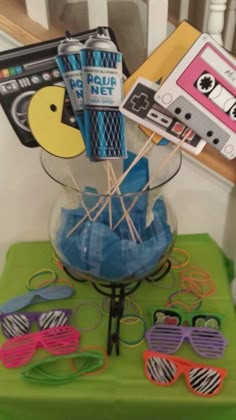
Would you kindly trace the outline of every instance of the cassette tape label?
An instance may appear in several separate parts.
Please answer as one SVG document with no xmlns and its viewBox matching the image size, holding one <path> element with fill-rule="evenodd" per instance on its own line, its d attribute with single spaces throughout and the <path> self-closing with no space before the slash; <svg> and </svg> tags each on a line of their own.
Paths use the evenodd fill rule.
<svg viewBox="0 0 236 420">
<path fill-rule="evenodd" d="M 221 121 L 235 132 L 236 130 L 236 103 L 234 83 L 234 68 L 222 60 L 218 53 L 215 52 L 212 47 L 207 44 L 199 53 L 178 79 L 177 84 L 184 90 L 194 98 L 203 106 L 207 109 Z M 220 75 L 218 72 L 219 68 L 224 71 Z"/>
<path fill-rule="evenodd" d="M 203 52 L 201 55 L 202 59 L 208 64 L 212 67 L 214 68 L 213 65 L 214 62 L 217 62 L 217 69 L 214 69 L 219 73 L 220 73 L 225 80 L 235 88 L 236 88 L 236 70 L 232 68 L 231 64 L 227 62 L 226 58 L 224 61 L 214 50 L 214 47 L 211 48 L 207 46 L 206 48 L 203 48 Z"/>
</svg>

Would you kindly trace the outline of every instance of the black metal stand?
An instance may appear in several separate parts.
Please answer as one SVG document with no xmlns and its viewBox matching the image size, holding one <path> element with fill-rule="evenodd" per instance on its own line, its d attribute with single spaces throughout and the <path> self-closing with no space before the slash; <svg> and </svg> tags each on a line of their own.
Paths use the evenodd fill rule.
<svg viewBox="0 0 236 420">
<path fill-rule="evenodd" d="M 147 280 L 149 282 L 157 282 L 159 281 L 167 275 L 171 268 L 171 261 L 168 259 L 160 268 L 160 269 L 156 271 L 156 272 L 151 275 L 148 276 L 144 279 Z"/>
<path fill-rule="evenodd" d="M 122 285 L 118 286 L 112 285 L 105 285 L 99 286 L 93 282 L 93 287 L 100 293 L 106 296 L 110 297 L 110 304 L 108 325 L 107 344 L 107 353 L 109 356 L 112 352 L 114 345 L 117 356 L 120 354 L 119 344 L 120 326 L 120 321 L 123 315 L 124 311 L 125 301 L 125 297 L 131 294 L 136 290 L 137 290 L 141 283 L 141 281 L 139 281 L 134 284 L 128 285 Z M 111 293 L 106 293 L 102 288 L 109 288 Z"/>
<path fill-rule="evenodd" d="M 84 283 L 88 281 L 84 279 L 79 279 L 76 277 L 63 265 L 63 268 L 66 274 L 70 277 L 71 277 L 71 279 L 81 283 Z"/>
<path fill-rule="evenodd" d="M 171 267 L 171 263 L 170 260 L 167 260 L 162 267 L 158 269 L 155 273 L 141 280 L 134 283 L 114 285 L 112 284 L 98 284 L 92 281 L 92 285 L 96 291 L 105 296 L 110 297 L 109 319 L 108 322 L 107 347 L 107 354 L 111 355 L 114 345 L 115 347 L 116 355 L 120 355 L 120 321 L 123 315 L 124 311 L 125 301 L 125 297 L 133 293 L 137 290 L 141 283 L 145 280 L 149 282 L 155 282 L 159 281 L 167 275 Z M 83 282 L 87 280 L 80 280 L 72 275 L 68 270 L 64 268 L 65 272 L 74 280 Z"/>
</svg>

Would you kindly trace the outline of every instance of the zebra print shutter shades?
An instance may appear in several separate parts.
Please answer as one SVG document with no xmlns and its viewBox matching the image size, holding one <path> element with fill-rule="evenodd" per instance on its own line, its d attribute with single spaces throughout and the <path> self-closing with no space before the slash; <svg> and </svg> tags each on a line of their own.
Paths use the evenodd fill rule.
<svg viewBox="0 0 236 420">
<path fill-rule="evenodd" d="M 164 386 L 172 385 L 178 378 L 181 373 L 183 373 L 185 377 L 187 385 L 191 392 L 203 397 L 212 397 L 218 393 L 222 386 L 224 378 L 227 374 L 226 369 L 219 368 L 192 362 L 183 358 L 168 355 L 156 352 L 145 350 L 143 354 L 144 360 L 144 369 L 147 379 L 155 385 Z"/>
<path fill-rule="evenodd" d="M 17 312 L 2 314 L 0 316 L 2 331 L 6 338 L 11 338 L 24 335 L 28 333 L 31 329 L 34 320 L 37 324 L 40 331 L 52 328 L 67 325 L 69 324 L 69 318 L 72 312 L 72 309 L 56 309 L 52 310 L 37 312 L 29 312 L 19 313 Z"/>
</svg>

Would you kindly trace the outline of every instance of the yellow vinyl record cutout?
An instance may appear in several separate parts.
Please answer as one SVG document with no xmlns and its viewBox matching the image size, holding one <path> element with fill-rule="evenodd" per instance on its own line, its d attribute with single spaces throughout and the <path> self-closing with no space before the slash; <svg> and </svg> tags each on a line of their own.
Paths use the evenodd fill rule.
<svg viewBox="0 0 236 420">
<path fill-rule="evenodd" d="M 51 154 L 63 158 L 71 158 L 79 155 L 83 153 L 85 149 L 84 141 L 78 128 L 75 128 L 63 122 L 63 113 L 65 93 L 65 88 L 60 86 L 50 86 L 39 89 L 33 96 L 30 102 L 28 110 L 28 119 L 30 128 L 34 137 L 41 147 Z"/>
</svg>

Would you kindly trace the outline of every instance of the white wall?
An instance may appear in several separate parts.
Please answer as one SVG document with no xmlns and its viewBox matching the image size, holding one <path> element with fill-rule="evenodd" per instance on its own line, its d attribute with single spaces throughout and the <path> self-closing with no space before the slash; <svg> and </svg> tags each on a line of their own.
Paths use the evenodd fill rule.
<svg viewBox="0 0 236 420">
<path fill-rule="evenodd" d="M 22 146 L 4 113 L 0 105 L 0 204 L 0 274 L 4 265 L 6 252 L 11 243 L 21 241 L 42 240 L 48 238 L 48 220 L 52 203 L 58 191 L 59 187 L 45 175 L 40 163 L 40 148 L 32 149 Z M 0 30 L 0 51 L 20 46 L 20 43 Z"/>
<path fill-rule="evenodd" d="M 3 267 L 5 256 L 5 252 L 11 243 L 21 241 L 42 240 L 48 238 L 48 220 L 51 206 L 59 187 L 47 177 L 41 167 L 39 158 L 40 148 L 32 150 L 23 146 L 19 141 L 5 115 L 1 107 L 0 112 L 0 196 L 1 203 L 0 212 L 0 273 Z"/>
<path fill-rule="evenodd" d="M 185 155 L 183 159 L 183 163 L 179 174 L 167 185 L 166 194 L 174 208 L 177 215 L 179 233 L 193 233 L 208 232 L 224 250 L 226 254 L 236 261 L 236 189 L 233 184 L 215 173 L 190 157 Z"/>
</svg>

